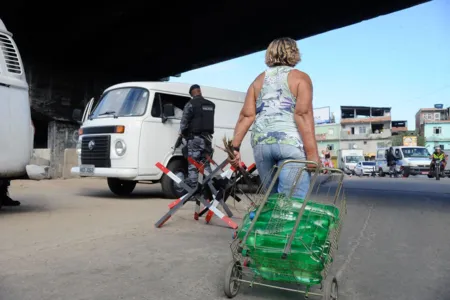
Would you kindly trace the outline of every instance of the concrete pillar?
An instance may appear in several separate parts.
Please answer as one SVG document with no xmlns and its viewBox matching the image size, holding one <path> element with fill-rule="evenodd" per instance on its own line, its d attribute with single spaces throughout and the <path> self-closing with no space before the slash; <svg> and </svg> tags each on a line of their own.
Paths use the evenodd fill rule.
<svg viewBox="0 0 450 300">
<path fill-rule="evenodd" d="M 77 141 L 75 137 L 79 136 L 76 133 L 79 128 L 79 124 L 74 124 L 70 122 L 54 121 L 50 121 L 48 129 L 48 147 L 50 150 L 50 164 L 49 175 L 53 178 L 59 178 L 63 176 L 64 157 L 65 149 L 70 148 L 76 148 Z"/>
</svg>

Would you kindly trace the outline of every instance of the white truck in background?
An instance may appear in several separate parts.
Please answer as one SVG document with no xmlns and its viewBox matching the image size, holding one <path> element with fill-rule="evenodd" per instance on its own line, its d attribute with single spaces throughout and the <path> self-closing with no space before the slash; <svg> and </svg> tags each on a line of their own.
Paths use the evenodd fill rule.
<svg viewBox="0 0 450 300">
<path fill-rule="evenodd" d="M 29 89 L 26 79 L 22 61 L 17 47 L 12 37 L 12 33 L 7 30 L 3 22 L 0 19 L 0 130 L 0 184 L 5 184 L 10 180 L 23 178 L 40 179 L 39 173 L 46 171 L 41 167 L 28 165 L 33 154 L 34 132 L 31 116 Z M 2 205 L 2 197 L 0 197 L 0 208 Z"/>
<path fill-rule="evenodd" d="M 338 156 L 337 160 L 338 164 L 338 168 L 345 172 L 346 174 L 350 174 L 354 175 L 356 164 L 361 161 L 365 161 L 364 154 L 362 149 L 339 149 L 338 152 Z"/>
</svg>

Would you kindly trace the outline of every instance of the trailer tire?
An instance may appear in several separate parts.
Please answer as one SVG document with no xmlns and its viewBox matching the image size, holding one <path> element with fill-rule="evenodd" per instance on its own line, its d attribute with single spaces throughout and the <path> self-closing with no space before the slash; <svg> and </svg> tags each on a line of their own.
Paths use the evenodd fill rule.
<svg viewBox="0 0 450 300">
<path fill-rule="evenodd" d="M 177 199 L 186 194 L 186 191 L 178 185 L 171 178 L 165 174 L 162 175 L 161 182 L 162 190 L 166 198 L 173 199 Z M 166 168 L 179 177 L 184 181 L 188 174 L 187 169 L 187 162 L 183 159 L 175 159 L 170 161 Z"/>
<path fill-rule="evenodd" d="M 113 193 L 119 196 L 127 196 L 131 194 L 135 188 L 135 187 L 137 183 L 136 181 L 132 181 L 122 180 L 118 178 L 107 178 L 107 182 L 110 189 Z"/>
</svg>

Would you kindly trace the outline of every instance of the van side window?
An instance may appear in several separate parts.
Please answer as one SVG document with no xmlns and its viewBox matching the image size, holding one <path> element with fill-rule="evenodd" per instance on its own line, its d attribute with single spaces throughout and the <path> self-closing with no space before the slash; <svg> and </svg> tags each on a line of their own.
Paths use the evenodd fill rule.
<svg viewBox="0 0 450 300">
<path fill-rule="evenodd" d="M 166 104 L 173 104 L 175 108 L 175 118 L 177 119 L 181 119 L 184 107 L 186 104 L 191 98 L 186 96 L 182 96 L 164 93 L 160 93 L 158 91 L 155 95 L 151 112 L 152 117 L 161 117 L 161 108 Z"/>
</svg>

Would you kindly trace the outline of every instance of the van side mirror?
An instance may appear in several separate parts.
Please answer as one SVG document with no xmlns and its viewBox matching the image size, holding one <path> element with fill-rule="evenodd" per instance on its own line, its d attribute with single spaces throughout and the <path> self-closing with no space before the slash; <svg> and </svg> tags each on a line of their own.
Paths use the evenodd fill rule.
<svg viewBox="0 0 450 300">
<path fill-rule="evenodd" d="M 168 119 L 173 117 L 175 116 L 175 112 L 173 104 L 169 104 L 171 103 L 167 104 L 164 104 L 163 107 L 162 122 L 165 123 Z"/>
<path fill-rule="evenodd" d="M 72 118 L 74 121 L 81 122 L 82 117 L 82 113 L 81 109 L 74 109 L 72 114 Z"/>
</svg>

